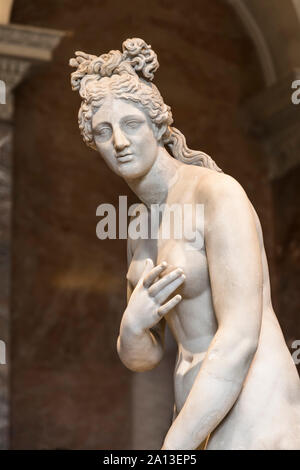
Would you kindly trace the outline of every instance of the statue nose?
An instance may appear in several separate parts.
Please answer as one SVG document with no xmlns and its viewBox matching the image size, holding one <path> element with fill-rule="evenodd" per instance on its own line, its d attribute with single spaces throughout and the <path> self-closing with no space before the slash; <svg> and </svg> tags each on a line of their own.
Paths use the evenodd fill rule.
<svg viewBox="0 0 300 470">
<path fill-rule="evenodd" d="M 130 144 L 128 140 L 124 134 L 120 129 L 116 129 L 114 132 L 114 146 L 117 151 L 120 151 L 127 147 Z"/>
</svg>

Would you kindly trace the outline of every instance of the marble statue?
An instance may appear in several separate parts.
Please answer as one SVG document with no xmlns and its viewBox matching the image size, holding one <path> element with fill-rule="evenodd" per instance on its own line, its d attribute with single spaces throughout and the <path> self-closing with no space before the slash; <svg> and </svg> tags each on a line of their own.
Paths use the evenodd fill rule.
<svg viewBox="0 0 300 470">
<path fill-rule="evenodd" d="M 204 222 L 194 218 L 195 230 L 202 235 L 203 245 L 194 248 L 190 239 L 174 237 L 162 239 L 158 225 L 156 237 L 145 239 L 128 239 L 128 304 L 122 318 L 117 348 L 121 360 L 130 370 L 142 372 L 154 368 L 162 359 L 164 351 L 164 328 L 167 323 L 178 345 L 178 352 L 174 375 L 175 399 L 173 420 L 162 445 L 163 450 L 208 449 L 300 449 L 300 394 L 299 377 L 272 307 L 268 267 L 259 219 L 244 190 L 235 179 L 221 171 L 213 160 L 205 153 L 189 149 L 181 132 L 172 126 L 172 114 L 152 80 L 159 65 L 154 50 L 141 39 L 135 38 L 124 41 L 122 51 L 116 50 L 97 56 L 78 51 L 69 64 L 77 69 L 71 75 L 72 88 L 79 91 L 82 100 L 79 112 L 79 127 L 85 143 L 99 152 L 110 169 L 124 179 L 147 208 L 151 218 L 151 205 L 204 206 Z M 164 209 L 160 221 L 164 219 Z"/>
</svg>

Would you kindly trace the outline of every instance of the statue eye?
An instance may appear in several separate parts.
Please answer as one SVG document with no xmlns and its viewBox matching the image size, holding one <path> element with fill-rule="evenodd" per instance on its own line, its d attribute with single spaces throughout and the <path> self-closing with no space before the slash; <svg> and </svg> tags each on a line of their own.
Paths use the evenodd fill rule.
<svg viewBox="0 0 300 470">
<path fill-rule="evenodd" d="M 106 127 L 99 130 L 101 131 L 98 133 L 102 134 L 106 134 L 110 132 L 110 128 Z"/>
<path fill-rule="evenodd" d="M 106 138 L 104 137 L 109 137 L 111 134 L 111 128 L 109 127 L 102 127 L 98 129 L 96 129 L 95 134 L 97 136 L 102 137 Z"/>
<path fill-rule="evenodd" d="M 134 129 L 138 128 L 141 124 L 141 122 L 136 120 L 133 120 L 126 122 L 126 127 L 131 128 L 129 129 Z"/>
</svg>

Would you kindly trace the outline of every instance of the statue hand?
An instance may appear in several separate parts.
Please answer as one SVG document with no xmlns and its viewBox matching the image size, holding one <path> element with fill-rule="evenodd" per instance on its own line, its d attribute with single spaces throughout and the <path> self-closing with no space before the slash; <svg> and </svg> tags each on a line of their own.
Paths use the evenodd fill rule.
<svg viewBox="0 0 300 470">
<path fill-rule="evenodd" d="M 170 272 L 158 280 L 155 279 L 167 268 L 167 263 L 163 262 L 155 267 L 151 259 L 147 259 L 145 269 L 129 300 L 128 305 L 124 314 L 124 321 L 126 318 L 132 329 L 139 332 L 151 328 L 161 320 L 161 318 L 177 305 L 182 299 L 181 295 L 177 294 L 166 302 L 167 298 L 185 281 L 185 276 L 181 268 L 175 268 Z"/>
</svg>

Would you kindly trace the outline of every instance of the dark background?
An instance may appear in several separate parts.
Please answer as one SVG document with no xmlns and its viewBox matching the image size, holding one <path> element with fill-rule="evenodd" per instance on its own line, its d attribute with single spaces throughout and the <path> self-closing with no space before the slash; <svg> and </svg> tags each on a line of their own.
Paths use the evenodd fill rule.
<svg viewBox="0 0 300 470">
<path fill-rule="evenodd" d="M 261 70 L 253 46 L 231 8 L 220 0 L 153 1 L 15 0 L 11 21 L 15 23 L 71 31 L 56 49 L 52 63 L 35 68 L 16 92 L 14 171 L 14 194 L 11 350 L 11 430 L 12 448 L 122 449 L 152 445 L 135 439 L 151 426 L 155 435 L 155 416 L 161 413 L 161 403 L 157 397 L 164 394 L 166 407 L 172 408 L 171 370 L 161 386 L 145 373 L 146 380 L 156 385 L 150 389 L 141 385 L 141 379 L 124 367 L 117 356 L 116 343 L 121 316 L 125 306 L 126 240 L 99 241 L 96 236 L 96 207 L 103 202 L 118 205 L 118 195 L 129 195 L 129 204 L 136 200 L 124 182 L 108 170 L 98 154 L 83 145 L 77 125 L 77 114 L 80 103 L 78 94 L 71 91 L 69 59 L 77 49 L 98 55 L 121 47 L 122 41 L 129 37 L 142 37 L 157 53 L 161 66 L 154 79 L 166 103 L 172 107 L 175 124 L 185 135 L 190 148 L 202 150 L 211 155 L 222 169 L 237 179 L 244 187 L 262 222 L 271 277 L 273 303 L 288 344 L 300 337 L 299 312 L 299 190 L 300 167 L 279 179 L 271 181 L 267 176 L 263 149 L 242 125 L 241 106 L 247 99 L 260 92 L 264 86 Z M 136 395 L 145 407 L 136 415 Z"/>
</svg>

